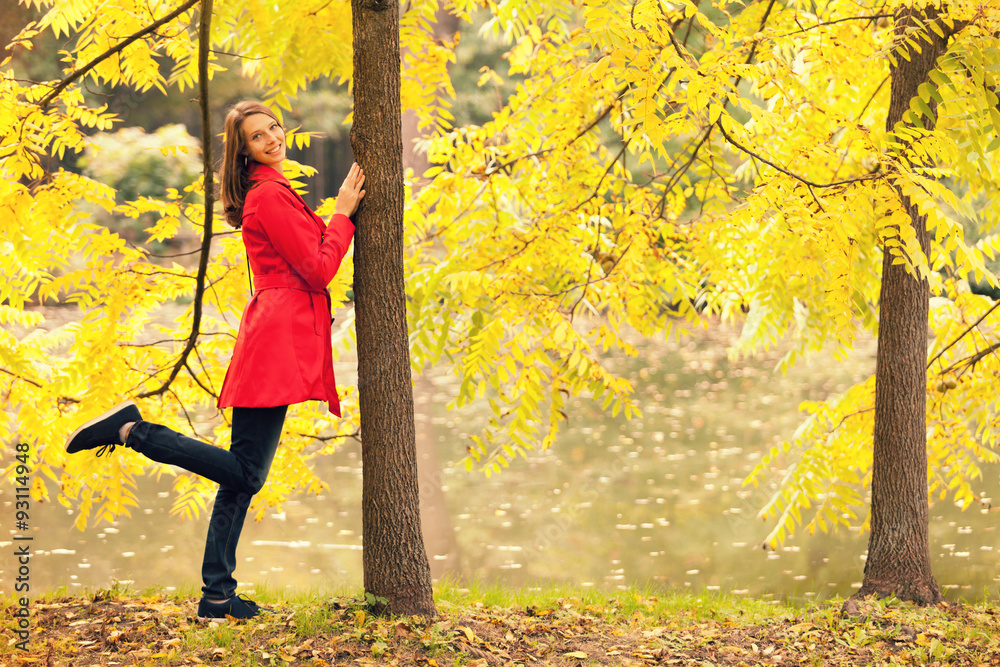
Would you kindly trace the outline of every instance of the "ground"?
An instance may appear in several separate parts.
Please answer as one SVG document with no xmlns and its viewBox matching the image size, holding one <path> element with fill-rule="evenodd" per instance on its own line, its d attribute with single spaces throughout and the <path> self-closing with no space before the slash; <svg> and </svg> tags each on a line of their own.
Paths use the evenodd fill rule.
<svg viewBox="0 0 1000 667">
<path fill-rule="evenodd" d="M 373 618 L 362 598 L 333 598 L 271 603 L 273 612 L 249 621 L 204 624 L 196 619 L 197 598 L 130 594 L 110 590 L 83 597 L 57 597 L 32 603 L 28 650 L 17 647 L 16 601 L 7 600 L 0 663 L 7 665 L 185 665 L 209 663 L 220 665 L 633 665 L 845 665 L 916 664 L 1000 665 L 1000 611 L 989 605 L 947 604 L 921 608 L 895 601 L 861 601 L 854 616 L 842 613 L 842 601 L 833 600 L 803 608 L 691 596 L 648 597 L 636 593 L 543 599 L 527 604 L 497 605 L 471 595 L 452 601 L 438 599 L 439 618 Z"/>
</svg>

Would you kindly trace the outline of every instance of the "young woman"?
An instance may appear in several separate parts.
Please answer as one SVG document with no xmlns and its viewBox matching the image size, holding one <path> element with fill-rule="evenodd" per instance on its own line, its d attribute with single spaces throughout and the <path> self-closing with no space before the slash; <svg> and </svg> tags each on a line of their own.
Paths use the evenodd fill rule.
<svg viewBox="0 0 1000 667">
<path fill-rule="evenodd" d="M 364 194 L 364 172 L 354 163 L 339 192 L 334 215 L 328 226 L 304 202 L 281 172 L 286 149 L 284 130 L 272 111 L 260 103 L 243 101 L 231 108 L 226 117 L 221 197 L 227 221 L 242 232 L 254 278 L 254 293 L 243 315 L 232 358 L 218 401 L 218 408 L 233 407 L 231 447 L 228 451 L 182 435 L 158 424 L 143 421 L 136 405 L 128 400 L 81 426 L 67 440 L 68 453 L 99 448 L 98 457 L 118 445 L 127 446 L 158 462 L 179 466 L 220 484 L 210 520 L 202 569 L 203 595 L 198 608 L 199 618 L 251 618 L 262 611 L 253 601 L 235 594 L 236 547 L 251 499 L 264 485 L 278 444 L 288 405 L 310 400 L 326 401 L 334 414 L 341 415 L 332 362 L 330 297 L 327 289 L 352 241 L 354 226 L 350 219 Z"/>
</svg>

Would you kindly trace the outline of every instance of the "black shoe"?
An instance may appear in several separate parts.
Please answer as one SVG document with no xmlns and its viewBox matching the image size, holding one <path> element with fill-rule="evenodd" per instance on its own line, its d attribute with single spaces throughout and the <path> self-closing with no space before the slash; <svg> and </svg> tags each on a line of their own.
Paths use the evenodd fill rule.
<svg viewBox="0 0 1000 667">
<path fill-rule="evenodd" d="M 240 594 L 236 597 L 239 597 L 250 607 L 258 611 L 258 614 L 263 613 L 274 613 L 272 608 L 263 606 L 259 604 L 252 600 L 244 594 Z"/>
<path fill-rule="evenodd" d="M 108 411 L 89 421 L 81 426 L 68 437 L 66 451 L 72 454 L 80 451 L 94 449 L 100 447 L 97 456 L 112 452 L 116 445 L 122 444 L 119 433 L 121 427 L 130 422 L 137 422 L 141 420 L 141 414 L 133 401 L 128 400 L 112 408 Z"/>
<path fill-rule="evenodd" d="M 270 607 L 263 606 L 246 597 L 241 594 L 242 599 L 251 607 L 257 610 L 258 614 L 267 613 L 272 613 L 275 611 Z"/>
<path fill-rule="evenodd" d="M 252 618 L 265 611 L 248 598 L 235 595 L 224 602 L 219 603 L 211 602 L 203 598 L 199 601 L 198 614 L 199 620 L 222 619 L 229 617 L 240 619 Z"/>
</svg>

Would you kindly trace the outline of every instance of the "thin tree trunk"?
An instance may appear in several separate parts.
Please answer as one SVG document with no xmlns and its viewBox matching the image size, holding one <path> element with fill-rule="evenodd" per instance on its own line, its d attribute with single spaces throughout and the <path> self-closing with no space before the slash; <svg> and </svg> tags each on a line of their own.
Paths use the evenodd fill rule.
<svg viewBox="0 0 1000 667">
<path fill-rule="evenodd" d="M 894 254 L 884 248 L 876 370 L 876 388 L 870 537 L 863 584 L 855 597 L 891 595 L 925 605 L 941 600 L 940 590 L 931 570 L 929 546 L 926 432 L 926 375 L 928 336 L 929 283 L 907 272 L 903 264 L 893 264 Z M 920 39 L 921 54 L 910 48 L 908 59 L 897 55 L 898 65 L 890 67 L 891 94 L 886 126 L 891 131 L 901 121 L 911 101 L 946 48 L 946 41 L 930 31 L 932 44 Z M 929 253 L 929 237 L 925 218 L 909 198 L 899 193 L 925 255 Z M 900 9 L 896 16 L 896 39 L 912 24 L 914 14 L 925 20 L 935 20 L 935 10 Z"/>
<path fill-rule="evenodd" d="M 354 51 L 354 120 L 350 138 L 355 156 L 366 173 L 366 196 L 356 215 L 355 262 L 355 285 L 363 471 L 363 565 L 365 591 L 377 598 L 377 611 L 390 611 L 394 614 L 435 616 L 430 570 L 421 534 L 413 407 L 403 271 L 403 209 L 404 199 L 400 113 L 399 2 L 388 0 L 352 0 Z"/>
<path fill-rule="evenodd" d="M 310 152 L 312 156 L 311 163 L 316 170 L 316 175 L 314 179 L 315 187 L 312 194 L 313 200 L 317 205 L 313 207 L 317 209 L 321 202 L 327 195 L 325 189 L 325 184 L 327 179 L 326 166 L 326 138 L 320 138 L 310 143 Z"/>
</svg>

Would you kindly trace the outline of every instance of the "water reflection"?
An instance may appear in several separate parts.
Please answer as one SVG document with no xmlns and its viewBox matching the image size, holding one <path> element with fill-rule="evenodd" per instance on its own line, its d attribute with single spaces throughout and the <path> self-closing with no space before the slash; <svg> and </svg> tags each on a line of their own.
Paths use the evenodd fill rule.
<svg viewBox="0 0 1000 667">
<path fill-rule="evenodd" d="M 768 447 L 791 434 L 799 422 L 797 405 L 844 389 L 874 369 L 874 344 L 864 343 L 849 363 L 834 365 L 824 359 L 802 364 L 786 376 L 773 372 L 776 356 L 736 364 L 725 357 L 725 334 L 718 331 L 700 341 L 642 344 L 640 358 L 617 361 L 636 387 L 644 415 L 630 422 L 609 416 L 588 400 L 576 400 L 568 411 L 570 420 L 556 447 L 489 479 L 455 466 L 420 471 L 441 484 L 456 545 L 439 547 L 448 553 L 430 553 L 433 562 L 452 561 L 453 572 L 516 586 L 532 586 L 552 581 L 604 588 L 636 584 L 802 599 L 850 594 L 862 581 L 866 536 L 853 531 L 797 537 L 774 553 L 758 547 L 769 528 L 754 517 L 772 490 L 743 488 L 742 481 Z M 107 586 L 115 580 L 133 581 L 136 586 L 197 587 L 207 516 L 191 523 L 169 517 L 169 480 L 143 479 L 138 512 L 111 525 L 82 534 L 72 529 L 72 515 L 56 504 L 34 506 L 32 593 L 65 585 L 71 588 Z M 360 449 L 354 442 L 321 463 L 320 473 L 332 490 L 320 497 L 299 499 L 245 529 L 236 578 L 275 587 L 358 591 L 361 587 Z M 975 507 L 963 513 L 946 501 L 931 507 L 931 542 L 935 575 L 950 599 L 997 595 L 996 550 L 1000 546 L 990 510 Z M 445 412 L 455 386 L 443 368 L 418 385 L 418 433 L 434 442 L 439 461 L 456 463 L 466 446 L 462 435 L 477 430 L 487 411 Z M 0 547 L 3 590 L 12 591 L 16 567 L 9 542 Z M 976 492 L 995 497 L 1000 467 L 986 467 Z M 7 486 L 0 491 L 4 511 L 12 517 L 12 493 Z"/>
</svg>

